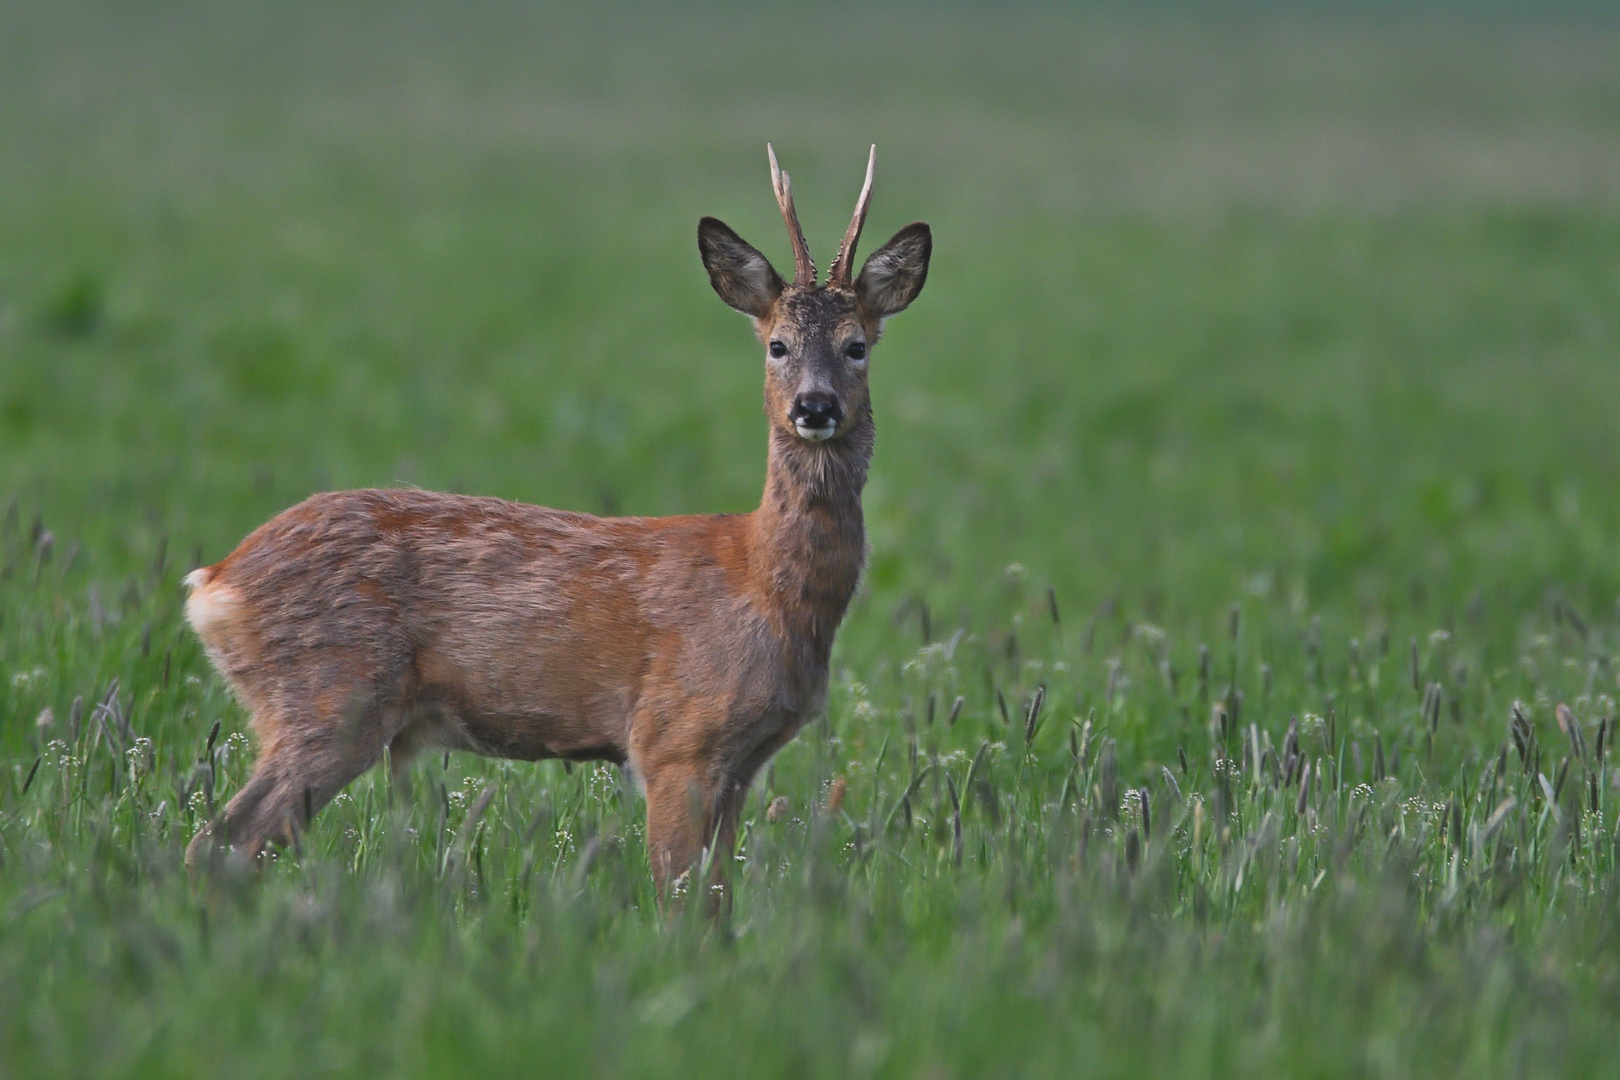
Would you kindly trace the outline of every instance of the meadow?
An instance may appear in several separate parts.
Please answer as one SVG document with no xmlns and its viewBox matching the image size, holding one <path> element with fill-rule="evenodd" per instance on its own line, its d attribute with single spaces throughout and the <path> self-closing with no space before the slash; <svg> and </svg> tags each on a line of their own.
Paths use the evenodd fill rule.
<svg viewBox="0 0 1620 1080">
<path fill-rule="evenodd" d="M 1597 8 L 1547 13 L 1253 8 L 854 7 L 189 4 L 18 3 L 0 5 L 0 1077 L 550 1075 L 816 1077 L 1620 1076 L 1620 785 L 1612 768 L 1620 652 L 1620 26 Z M 765 171 L 767 138 L 788 167 L 812 249 L 824 266 L 853 204 L 868 143 L 879 146 L 867 251 L 908 221 L 929 220 L 937 239 L 928 287 L 872 354 L 879 446 L 866 496 L 869 568 L 838 641 L 826 712 L 781 753 L 751 794 L 725 918 L 693 903 L 661 915 L 650 882 L 638 796 L 613 768 L 430 756 L 397 784 L 375 769 L 254 875 L 187 879 L 181 850 L 247 775 L 246 722 L 182 621 L 180 578 L 304 495 L 333 487 L 419 485 L 620 515 L 750 510 L 764 478 L 760 349 L 708 287 L 693 237 L 699 215 L 718 215 L 782 265 L 791 261 Z"/>
</svg>

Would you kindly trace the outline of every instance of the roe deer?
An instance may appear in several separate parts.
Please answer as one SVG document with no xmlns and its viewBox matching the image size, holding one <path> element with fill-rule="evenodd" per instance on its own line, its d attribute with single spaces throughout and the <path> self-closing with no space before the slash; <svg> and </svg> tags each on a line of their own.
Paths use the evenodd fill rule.
<svg viewBox="0 0 1620 1080">
<path fill-rule="evenodd" d="M 250 713 L 259 753 L 252 777 L 187 850 L 189 866 L 219 844 L 250 860 L 269 842 L 288 842 L 314 812 L 389 750 L 395 769 L 424 747 L 452 749 L 511 759 L 608 760 L 632 770 L 646 795 L 648 857 L 661 896 L 712 842 L 729 854 L 749 781 L 823 703 L 833 638 L 856 587 L 866 553 L 861 498 L 875 436 L 867 380 L 868 354 L 888 317 L 906 308 L 925 285 L 932 233 L 922 222 L 903 228 L 851 278 L 854 255 L 870 199 L 875 146 L 850 225 L 824 285 L 819 286 L 788 181 L 768 146 L 773 186 L 793 246 L 795 278 L 786 284 L 764 256 L 716 218 L 700 220 L 697 240 L 712 286 L 726 304 L 750 316 L 765 354 L 768 473 L 760 507 L 751 513 L 657 518 L 602 518 L 488 498 L 405 490 L 361 490 L 317 494 L 259 527 L 220 563 L 191 572 L 186 614 L 216 667 Z"/>
</svg>

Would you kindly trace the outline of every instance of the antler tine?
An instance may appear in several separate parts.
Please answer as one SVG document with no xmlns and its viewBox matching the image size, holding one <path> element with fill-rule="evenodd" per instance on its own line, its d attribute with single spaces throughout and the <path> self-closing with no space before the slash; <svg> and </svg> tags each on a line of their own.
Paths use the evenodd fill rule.
<svg viewBox="0 0 1620 1080">
<path fill-rule="evenodd" d="M 771 171 L 773 189 L 790 236 L 795 262 L 795 284 L 815 286 L 816 270 L 794 206 L 789 175 L 780 169 L 772 146 L 768 143 L 767 148 Z"/>
<path fill-rule="evenodd" d="M 830 268 L 828 285 L 849 285 L 856 248 L 869 206 L 875 166 L 875 143 L 870 150 L 864 183 L 858 198 L 853 217 L 840 247 Z"/>
</svg>

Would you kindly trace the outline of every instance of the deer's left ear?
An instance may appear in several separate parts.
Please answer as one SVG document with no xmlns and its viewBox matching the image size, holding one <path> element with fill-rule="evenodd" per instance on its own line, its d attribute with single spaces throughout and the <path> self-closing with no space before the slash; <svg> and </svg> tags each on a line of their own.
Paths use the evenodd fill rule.
<svg viewBox="0 0 1620 1080">
<path fill-rule="evenodd" d="M 931 253 L 931 230 L 927 224 L 918 222 L 901 229 L 892 239 L 867 259 L 855 284 L 856 293 L 864 306 L 879 318 L 886 318 L 903 310 L 913 302 L 925 284 Z"/>
<path fill-rule="evenodd" d="M 785 284 L 765 257 L 717 218 L 705 217 L 699 222 L 698 237 L 701 256 L 715 291 L 726 304 L 757 319 L 765 315 L 783 290 Z"/>
</svg>

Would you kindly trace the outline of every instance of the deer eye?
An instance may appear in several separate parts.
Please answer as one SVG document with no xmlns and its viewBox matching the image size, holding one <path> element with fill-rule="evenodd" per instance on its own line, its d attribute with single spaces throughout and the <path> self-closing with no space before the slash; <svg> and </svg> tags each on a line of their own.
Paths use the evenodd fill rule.
<svg viewBox="0 0 1620 1080">
<path fill-rule="evenodd" d="M 845 350 L 847 356 L 853 360 L 865 360 L 867 353 L 867 345 L 863 342 L 857 341 L 849 344 Z"/>
<path fill-rule="evenodd" d="M 776 358 L 781 358 L 787 355 L 788 350 L 786 345 L 782 342 L 778 340 L 772 340 L 769 344 L 768 350 L 771 357 Z"/>
</svg>

